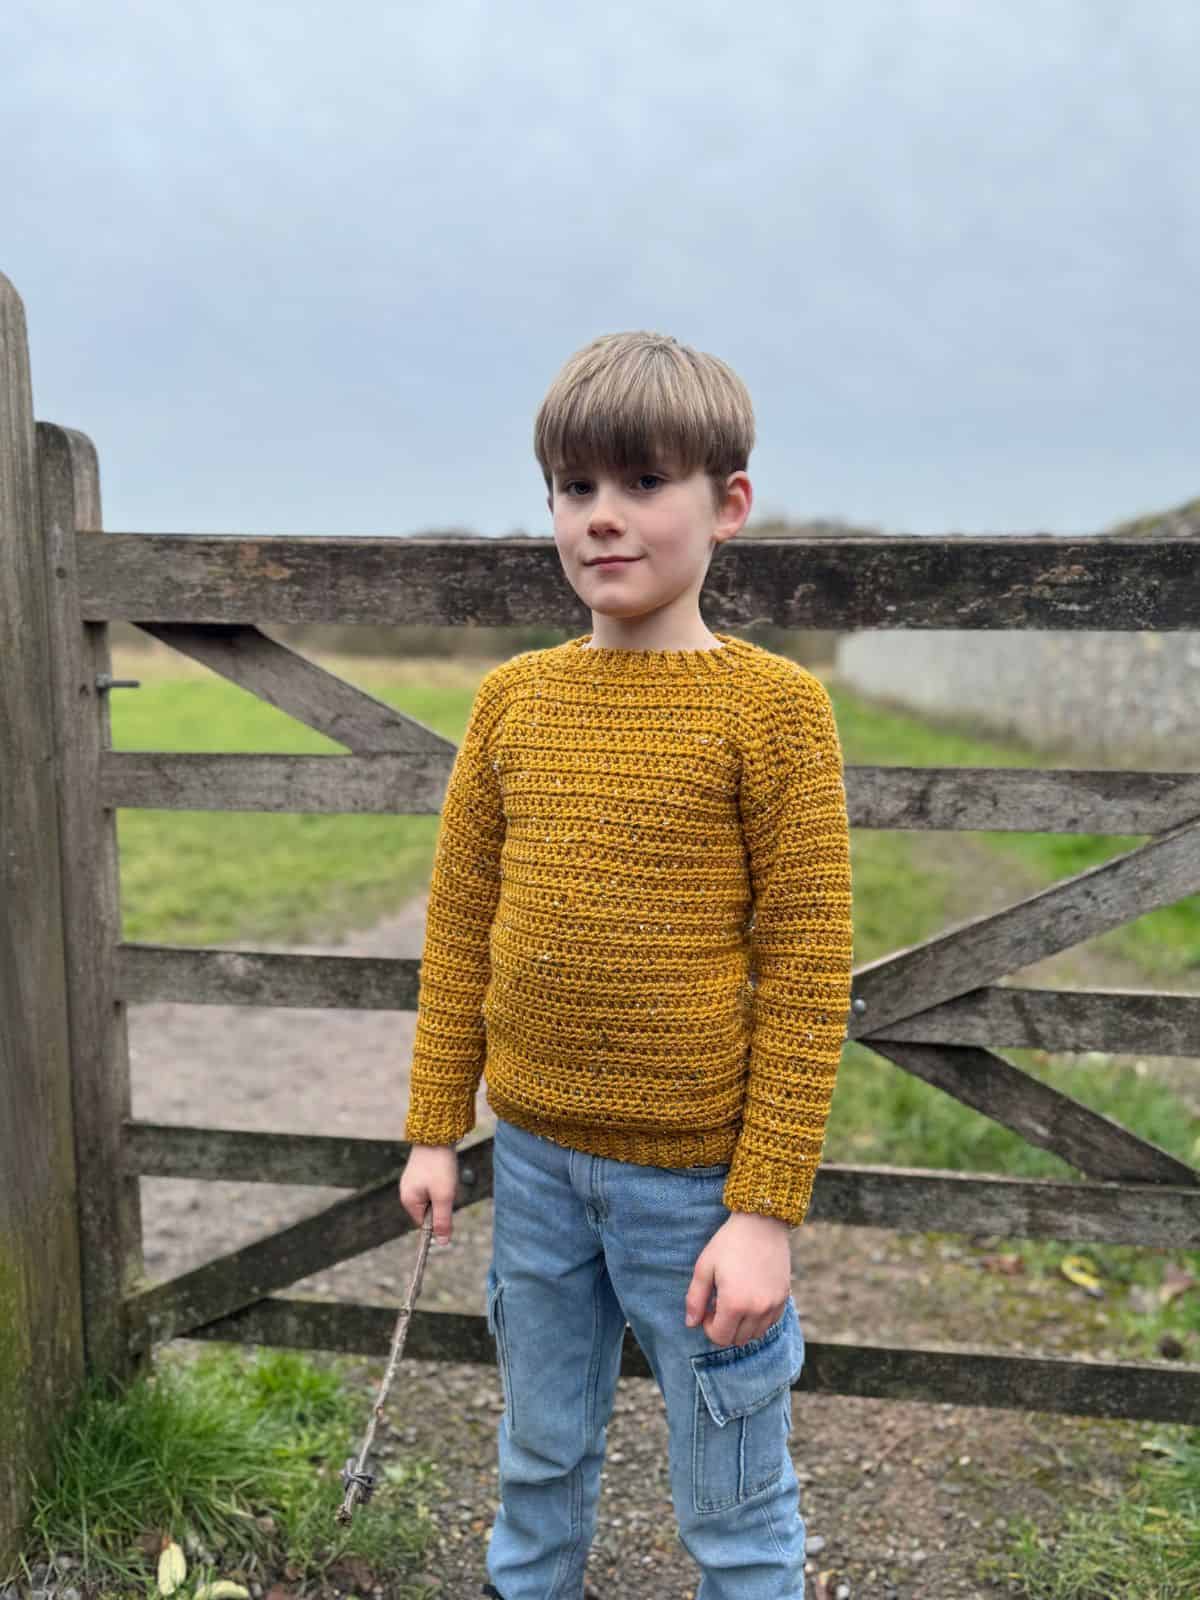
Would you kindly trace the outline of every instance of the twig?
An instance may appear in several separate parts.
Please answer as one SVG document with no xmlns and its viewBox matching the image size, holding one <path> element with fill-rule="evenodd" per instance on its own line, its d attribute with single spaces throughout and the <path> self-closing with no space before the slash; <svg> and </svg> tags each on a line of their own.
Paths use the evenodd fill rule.
<svg viewBox="0 0 1200 1600">
<path fill-rule="evenodd" d="M 347 1524 L 351 1522 L 356 1499 L 367 1502 L 376 1485 L 376 1477 L 365 1469 L 378 1421 L 382 1418 L 385 1403 L 402 1353 L 413 1308 L 419 1295 L 432 1235 L 433 1209 L 431 1204 L 427 1209 L 422 1224 L 422 1235 L 412 1278 L 397 1318 L 388 1363 L 357 1460 L 353 1457 L 348 1458 L 342 1473 L 342 1480 L 346 1487 L 344 1499 L 335 1516 L 338 1523 Z"/>
</svg>

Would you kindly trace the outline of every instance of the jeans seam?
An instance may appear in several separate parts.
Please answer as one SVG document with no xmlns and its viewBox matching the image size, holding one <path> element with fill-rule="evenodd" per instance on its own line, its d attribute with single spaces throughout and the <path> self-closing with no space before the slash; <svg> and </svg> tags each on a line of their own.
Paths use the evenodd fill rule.
<svg viewBox="0 0 1200 1600">
<path fill-rule="evenodd" d="M 508 1355 L 506 1333 L 504 1323 L 504 1282 L 499 1280 L 492 1301 L 492 1321 L 505 1402 L 509 1417 L 510 1427 L 515 1429 L 517 1419 L 514 1401 L 511 1367 Z"/>
<path fill-rule="evenodd" d="M 571 1514 L 569 1539 L 562 1549 L 550 1589 L 551 1600 L 558 1594 L 560 1585 L 573 1583 L 574 1570 L 579 1564 L 583 1535 L 584 1467 L 581 1460 L 573 1467 L 568 1475 Z M 593 1434 L 597 1407 L 596 1399 L 601 1361 L 599 1299 L 600 1273 L 593 1278 L 593 1329 L 584 1404 L 584 1421 L 585 1441 L 590 1442 Z"/>
<path fill-rule="evenodd" d="M 719 1501 L 705 1493 L 701 1442 L 703 1437 L 716 1438 L 723 1432 L 712 1420 L 700 1386 L 697 1381 L 693 1424 L 692 1485 L 693 1510 L 700 1515 L 712 1515 L 744 1505 L 776 1485 L 784 1475 L 785 1463 L 780 1458 L 767 1477 L 752 1485 L 747 1482 L 746 1447 L 750 1424 L 753 1418 L 758 1417 L 773 1403 L 778 1403 L 779 1393 L 775 1394 L 752 1412 L 729 1419 L 724 1428 L 737 1428 L 737 1472 L 733 1493 Z"/>
<path fill-rule="evenodd" d="M 773 1519 L 771 1515 L 769 1503 L 764 1502 L 761 1507 L 763 1518 L 766 1524 L 769 1536 L 782 1562 L 786 1563 L 789 1558 L 780 1541 L 775 1530 Z"/>
</svg>

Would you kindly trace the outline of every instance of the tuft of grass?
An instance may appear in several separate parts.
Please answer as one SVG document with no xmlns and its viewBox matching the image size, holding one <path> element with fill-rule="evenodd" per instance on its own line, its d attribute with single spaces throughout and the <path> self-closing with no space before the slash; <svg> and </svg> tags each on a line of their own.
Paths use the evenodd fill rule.
<svg viewBox="0 0 1200 1600">
<path fill-rule="evenodd" d="M 158 1545 L 168 1536 L 187 1552 L 190 1573 L 181 1600 L 195 1587 L 219 1577 L 245 1582 L 283 1576 L 291 1583 L 321 1577 L 339 1562 L 356 1561 L 358 1574 L 411 1571 L 429 1542 L 432 1526 L 429 1500 L 441 1490 L 431 1464 L 415 1461 L 389 1467 L 369 1507 L 357 1510 L 349 1529 L 336 1524 L 333 1515 L 343 1496 L 340 1469 L 360 1440 L 365 1406 L 346 1390 L 336 1365 L 324 1367 L 294 1352 L 263 1349 L 251 1356 L 229 1349 L 206 1350 L 190 1357 L 169 1349 L 158 1352 L 154 1368 L 117 1392 L 93 1383 L 55 1435 L 51 1472 L 36 1489 L 25 1569 L 71 1557 L 70 1572 L 103 1594 L 154 1596 Z"/>
<path fill-rule="evenodd" d="M 1166 1426 L 1141 1446 L 1159 1459 L 1138 1464 L 1130 1484 L 1097 1483 L 1091 1488 L 1095 1506 L 1069 1508 L 1054 1533 L 1043 1532 L 1028 1516 L 1020 1515 L 1010 1521 L 1011 1546 L 1003 1556 L 986 1558 L 981 1564 L 980 1579 L 1007 1580 L 1009 1593 L 1035 1600 L 1191 1600 L 1200 1590 L 1200 1430 Z"/>
</svg>

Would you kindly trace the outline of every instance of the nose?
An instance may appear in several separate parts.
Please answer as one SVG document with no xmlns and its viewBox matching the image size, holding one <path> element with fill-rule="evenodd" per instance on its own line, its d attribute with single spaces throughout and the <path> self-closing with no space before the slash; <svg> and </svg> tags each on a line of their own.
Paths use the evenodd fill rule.
<svg viewBox="0 0 1200 1600">
<path fill-rule="evenodd" d="M 610 488 L 598 487 L 596 491 L 588 521 L 588 532 L 600 532 L 623 529 L 624 521 L 618 498 Z"/>
</svg>

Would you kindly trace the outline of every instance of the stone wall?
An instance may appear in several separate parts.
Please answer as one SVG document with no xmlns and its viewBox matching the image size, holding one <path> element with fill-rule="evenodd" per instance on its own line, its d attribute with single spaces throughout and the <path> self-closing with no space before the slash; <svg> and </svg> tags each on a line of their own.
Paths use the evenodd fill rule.
<svg viewBox="0 0 1200 1600">
<path fill-rule="evenodd" d="M 1158 633 L 1006 630 L 866 631 L 839 636 L 835 653 L 836 675 L 849 687 L 875 699 L 942 717 L 968 717 L 986 729 L 1015 734 L 1037 748 L 1061 750 L 1085 761 L 1200 770 L 1200 632 Z"/>
</svg>

